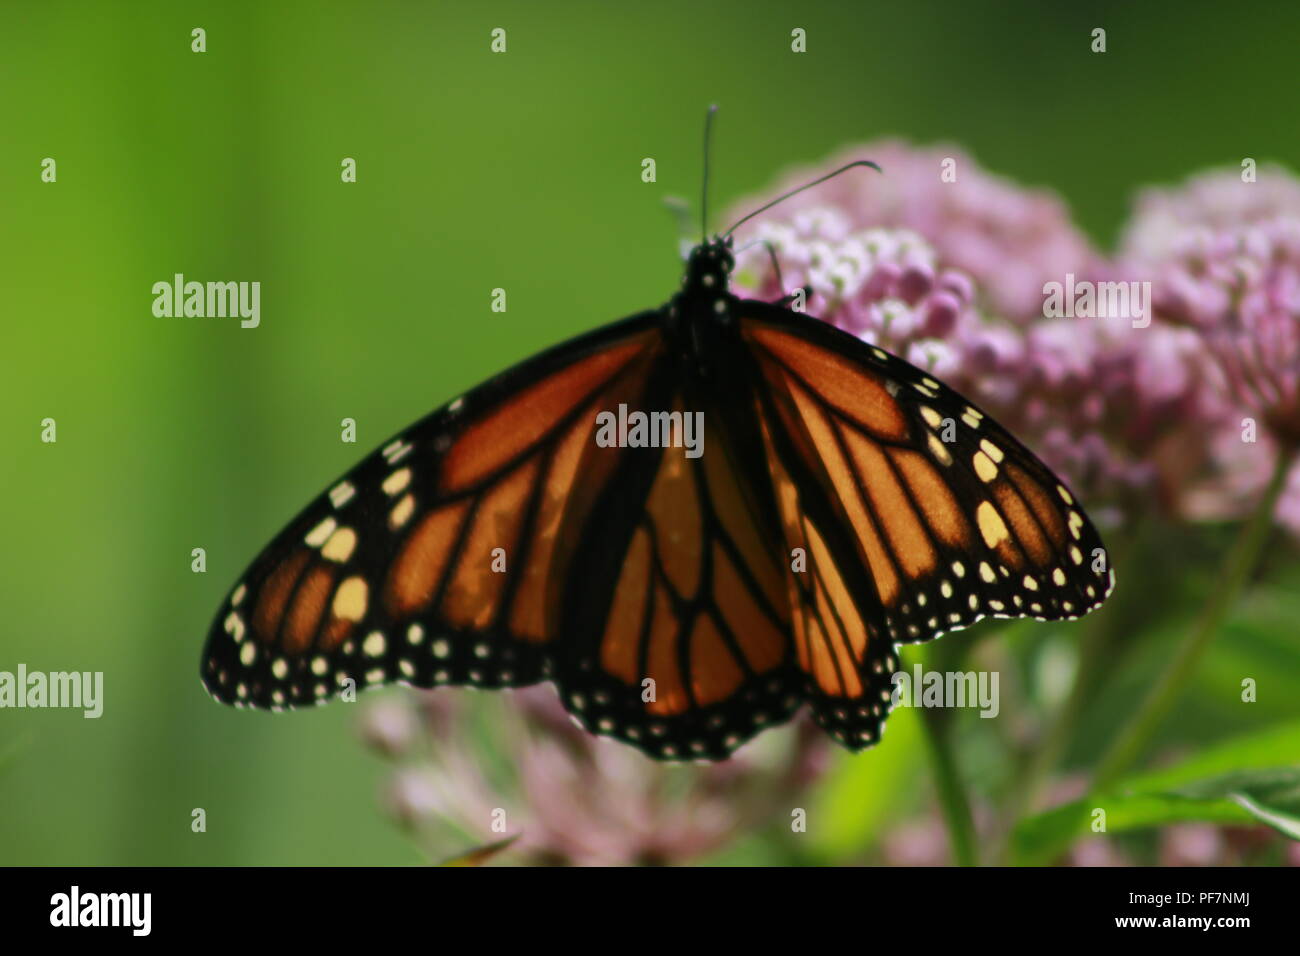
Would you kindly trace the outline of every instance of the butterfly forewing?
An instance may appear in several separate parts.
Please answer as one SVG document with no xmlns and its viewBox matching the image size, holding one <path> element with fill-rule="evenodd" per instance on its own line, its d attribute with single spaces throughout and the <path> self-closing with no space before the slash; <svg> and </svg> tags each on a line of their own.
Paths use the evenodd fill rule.
<svg viewBox="0 0 1300 956">
<path fill-rule="evenodd" d="M 572 553 L 563 525 L 590 508 L 609 476 L 590 446 L 590 423 L 597 409 L 637 392 L 662 352 L 654 313 L 647 313 L 538 355 L 435 412 L 377 450 L 316 500 L 273 541 L 243 574 L 211 626 L 201 674 L 208 691 L 224 702 L 274 708 L 322 701 L 343 689 L 399 681 L 419 686 L 466 684 L 493 687 L 533 683 L 541 678 L 557 633 L 558 592 Z"/>
<path fill-rule="evenodd" d="M 806 316 L 758 303 L 746 303 L 745 333 L 770 391 L 776 427 L 784 432 L 789 448 L 852 533 L 857 562 L 869 570 L 889 639 L 920 642 L 988 616 L 1073 619 L 1102 604 L 1113 580 L 1099 536 L 1066 486 L 1031 453 L 977 407 L 909 363 Z"/>
</svg>

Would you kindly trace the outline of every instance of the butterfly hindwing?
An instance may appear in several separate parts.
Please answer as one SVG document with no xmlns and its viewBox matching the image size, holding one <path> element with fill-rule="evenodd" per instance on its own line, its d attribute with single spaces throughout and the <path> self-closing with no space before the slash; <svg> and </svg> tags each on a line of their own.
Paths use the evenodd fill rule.
<svg viewBox="0 0 1300 956">
<path fill-rule="evenodd" d="M 804 451 L 799 451 L 799 432 L 791 434 L 774 425 L 776 403 L 771 396 L 759 391 L 755 398 L 755 412 L 763 438 L 767 464 L 781 519 L 788 560 L 784 568 L 797 662 L 805 698 L 809 701 L 814 719 L 843 745 L 855 750 L 878 742 L 892 703 L 892 679 L 898 665 L 876 589 L 832 500 L 821 489 Z"/>
<path fill-rule="evenodd" d="M 770 501 L 751 487 L 736 434 L 721 426 L 727 415 L 710 413 L 708 400 L 693 401 L 666 390 L 650 395 L 650 406 L 688 414 L 703 409 L 703 454 L 689 458 L 680 447 L 608 449 L 621 463 L 587 529 L 575 529 L 581 556 L 563 605 L 572 652 L 557 657 L 556 681 L 565 704 L 591 732 L 618 737 L 661 759 L 722 758 L 764 727 L 784 722 L 802 701 L 802 679 L 792 666 L 788 601 L 781 572 L 783 551 Z"/>
</svg>

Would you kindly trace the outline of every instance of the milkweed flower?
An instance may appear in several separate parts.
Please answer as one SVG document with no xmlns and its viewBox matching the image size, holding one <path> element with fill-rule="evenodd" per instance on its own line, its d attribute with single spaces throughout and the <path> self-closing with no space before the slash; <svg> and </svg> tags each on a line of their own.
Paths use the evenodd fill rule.
<svg viewBox="0 0 1300 956">
<path fill-rule="evenodd" d="M 750 294 L 773 299 L 804 283 L 813 289 L 806 311 L 923 366 L 984 406 L 1087 497 L 1100 517 L 1152 507 L 1176 515 L 1196 514 L 1208 474 L 1221 473 L 1224 427 L 1231 409 L 1223 388 L 1225 371 L 1207 349 L 1202 327 L 1170 315 L 1170 302 L 1179 301 L 1194 315 L 1214 318 L 1230 303 L 1229 293 L 1174 265 L 1198 214 L 1218 223 L 1228 217 L 1228 205 L 1199 180 L 1190 201 L 1148 193 L 1143 206 L 1151 215 L 1132 224 L 1127 254 L 1109 261 L 1087 244 L 1056 197 L 986 173 L 954 148 L 916 149 L 890 142 L 854 148 L 827 161 L 823 168 L 795 172 L 781 184 L 788 189 L 865 155 L 881 162 L 884 174 L 846 174 L 792 198 L 744 231 L 737 282 Z M 1155 289 L 1142 314 L 1047 315 L 1048 286 L 1076 279 L 1093 284 L 1119 283 Z M 1240 388 L 1291 381 L 1278 368 L 1291 354 L 1280 347 L 1264 374 L 1239 362 L 1235 377 Z M 1252 203 L 1241 215 L 1262 220 L 1270 203 L 1300 209 L 1300 187 L 1271 185 L 1267 201 Z M 771 245 L 785 274 L 780 288 L 759 239 Z M 1258 300 L 1274 302 L 1291 287 L 1284 283 Z M 956 182 L 943 181 L 945 160 L 956 162 Z M 1166 258 L 1154 262 L 1132 253 L 1138 248 Z M 1257 486 L 1256 469 L 1236 480 Z M 1286 339 L 1275 320 L 1268 334 Z"/>
<path fill-rule="evenodd" d="M 1276 514 L 1278 522 L 1295 536 L 1300 538 L 1300 467 L 1293 467 L 1288 476 L 1287 484 L 1280 497 Z"/>
<path fill-rule="evenodd" d="M 1264 167 L 1255 182 L 1244 181 L 1237 169 L 1199 174 L 1180 187 L 1146 190 L 1139 198 L 1137 210 L 1125 236 L 1121 257 L 1129 269 L 1143 271 L 1154 277 L 1156 320 L 1192 335 L 1212 374 L 1207 379 L 1207 401 L 1217 409 L 1211 423 L 1214 472 L 1189 498 L 1189 511 L 1218 518 L 1245 511 L 1268 481 L 1279 455 L 1293 457 L 1300 446 L 1300 181 L 1278 167 Z M 1294 466 L 1277 509 L 1278 521 L 1296 530 L 1300 503 L 1300 467 Z"/>
<path fill-rule="evenodd" d="M 823 734 L 807 719 L 746 744 L 727 761 L 715 764 L 669 765 L 657 763 L 624 744 L 593 736 L 574 726 L 550 685 L 487 696 L 449 688 L 381 699 L 367 706 L 362 718 L 362 740 L 393 765 L 383 796 L 390 816 L 417 839 L 432 858 L 439 861 L 517 835 L 502 860 L 546 864 L 611 865 L 680 863 L 717 851 L 757 826 L 777 820 L 789 825 L 792 812 L 830 760 Z"/>
<path fill-rule="evenodd" d="M 1300 180 L 1280 166 L 1266 164 L 1258 168 L 1253 182 L 1244 181 L 1239 169 L 1218 169 L 1198 173 L 1177 187 L 1148 187 L 1138 194 L 1133 212 L 1125 229 L 1121 252 L 1123 258 L 1141 262 L 1156 262 L 1175 256 L 1184 248 L 1189 230 L 1207 234 L 1276 220 L 1300 218 Z"/>
<path fill-rule="evenodd" d="M 793 212 L 788 220 L 775 219 L 760 223 L 737 257 L 736 285 L 759 297 L 775 298 L 799 286 L 811 290 L 803 309 L 870 342 L 890 349 L 940 374 L 951 370 L 955 357 L 949 342 L 959 326 L 973 322 L 973 281 L 959 270 L 940 270 L 936 251 L 919 235 L 905 230 L 857 229 L 841 210 L 825 206 Z M 777 260 L 786 289 L 780 288 L 768 251 L 769 245 Z"/>
<path fill-rule="evenodd" d="M 832 207 L 857 228 L 880 228 L 916 234 L 924 238 L 944 265 L 973 279 L 969 292 L 979 291 L 979 307 L 1016 323 L 1032 322 L 1042 315 L 1042 284 L 1071 272 L 1085 275 L 1100 258 L 1083 234 L 1073 225 L 1066 204 L 1047 189 L 1030 189 L 983 169 L 972 157 L 953 145 L 915 146 L 896 140 L 883 140 L 850 147 L 838 152 L 821 165 L 793 169 L 766 197 L 784 193 L 850 161 L 867 158 L 880 164 L 883 174 L 863 170 L 841 176 L 787 201 L 780 209 L 783 216 L 816 206 Z M 737 205 L 737 218 L 760 204 L 753 200 Z"/>
</svg>

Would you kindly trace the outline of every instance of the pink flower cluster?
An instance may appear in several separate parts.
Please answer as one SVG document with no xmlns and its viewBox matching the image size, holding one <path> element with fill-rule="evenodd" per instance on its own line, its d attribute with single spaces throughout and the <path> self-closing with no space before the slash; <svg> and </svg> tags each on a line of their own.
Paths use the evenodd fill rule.
<svg viewBox="0 0 1300 956">
<path fill-rule="evenodd" d="M 885 172 L 854 171 L 792 198 L 740 231 L 737 282 L 745 294 L 773 299 L 803 284 L 814 290 L 806 311 L 927 368 L 986 408 L 1071 481 L 1101 521 L 1151 509 L 1183 519 L 1240 515 L 1257 497 L 1279 454 L 1295 454 L 1300 428 L 1300 181 L 1278 168 L 1264 166 L 1250 183 L 1236 171 L 1206 174 L 1177 189 L 1148 191 L 1141 196 L 1119 254 L 1108 258 L 1091 247 L 1057 198 L 986 173 L 960 151 L 883 142 L 853 148 L 831 158 L 820 168 L 795 171 L 766 193 L 775 196 L 855 158 L 875 159 Z M 1123 288 L 1127 308 L 1108 312 L 1098 291 L 1090 309 L 1059 308 L 1060 299 L 1085 286 Z M 1278 518 L 1300 533 L 1300 474 L 1297 468 Z M 780 289 L 766 247 L 770 243 L 782 270 Z M 730 211 L 737 218 L 758 204 L 751 200 Z"/>
<path fill-rule="evenodd" d="M 739 836 L 776 816 L 788 818 L 800 795 L 820 776 L 828 761 L 826 736 L 807 719 L 744 746 L 726 762 L 688 767 L 665 765 L 648 759 L 625 744 L 593 736 L 575 727 L 549 684 L 498 695 L 479 695 L 455 689 L 378 699 L 365 710 L 361 730 L 369 748 L 394 764 L 385 799 L 391 815 L 420 841 L 435 862 L 515 836 L 503 859 L 536 864 L 603 865 L 670 864 L 693 860 L 730 844 Z"/>
<path fill-rule="evenodd" d="M 736 204 L 731 222 L 771 198 L 855 159 L 872 159 L 882 167 L 884 175 L 861 169 L 829 181 L 756 221 L 788 215 L 791 209 L 819 206 L 837 210 L 856 229 L 874 228 L 911 231 L 925 238 L 941 262 L 974 278 L 982 307 L 1011 321 L 1032 321 L 1041 314 L 1043 277 L 1088 271 L 1088 263 L 1097 257 L 1085 236 L 1072 225 L 1067 207 L 1050 191 L 1025 189 L 1011 180 L 988 173 L 959 148 L 946 146 L 919 148 L 897 141 L 883 141 L 841 150 L 821 165 L 792 170 L 775 189 L 765 191 L 763 198 Z"/>
<path fill-rule="evenodd" d="M 1142 194 L 1121 248 L 1121 257 L 1131 270 L 1150 273 L 1156 291 L 1156 315 L 1165 325 L 1193 332 L 1209 375 L 1204 399 L 1206 444 L 1213 464 L 1207 482 L 1188 495 L 1188 512 L 1193 515 L 1228 516 L 1248 508 L 1268 481 L 1278 454 L 1293 459 L 1300 444 L 1300 181 L 1279 167 L 1262 167 L 1253 181 L 1244 181 L 1239 170 L 1214 171 L 1196 176 L 1179 189 L 1151 189 Z M 1281 523 L 1300 535 L 1300 467 L 1293 466 L 1276 514 Z"/>
</svg>

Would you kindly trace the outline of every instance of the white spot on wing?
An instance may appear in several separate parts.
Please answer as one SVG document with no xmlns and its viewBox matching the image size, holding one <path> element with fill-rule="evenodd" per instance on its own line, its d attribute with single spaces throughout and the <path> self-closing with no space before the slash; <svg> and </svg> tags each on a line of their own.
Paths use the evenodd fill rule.
<svg viewBox="0 0 1300 956">
<path fill-rule="evenodd" d="M 332 504 L 335 509 L 341 508 L 349 502 L 356 494 L 356 489 L 350 482 L 345 480 L 330 490 L 329 495 Z"/>
<path fill-rule="evenodd" d="M 397 439 L 384 448 L 382 452 L 384 459 L 391 465 L 395 465 L 405 458 L 413 449 L 413 445 L 401 439 Z"/>
<path fill-rule="evenodd" d="M 411 479 L 411 469 L 407 467 L 394 472 L 387 477 L 382 484 L 382 488 L 386 495 L 391 496 L 396 495 L 406 488 Z"/>
<path fill-rule="evenodd" d="M 305 536 L 304 540 L 307 545 L 314 548 L 319 548 L 329 539 L 337 527 L 337 521 L 332 517 L 327 517 L 322 521 Z"/>
</svg>

